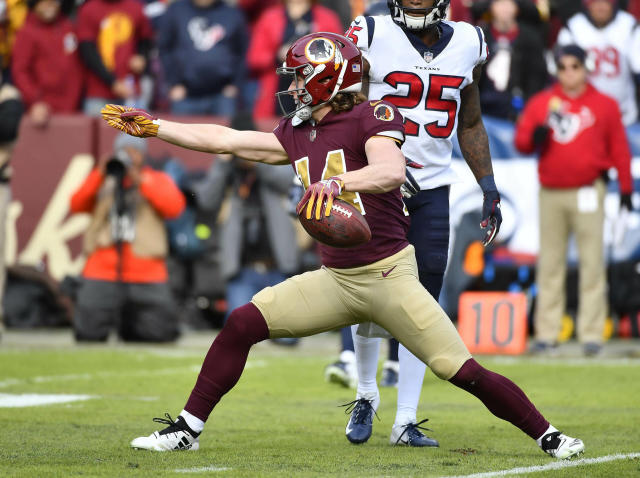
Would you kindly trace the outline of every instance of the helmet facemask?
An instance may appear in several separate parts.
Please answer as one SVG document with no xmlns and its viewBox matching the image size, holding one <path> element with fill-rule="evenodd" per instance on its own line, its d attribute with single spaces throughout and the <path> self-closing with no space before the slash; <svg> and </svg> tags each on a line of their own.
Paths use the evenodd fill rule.
<svg viewBox="0 0 640 478">
<path fill-rule="evenodd" d="M 307 90 L 306 85 L 311 78 L 315 76 L 313 66 L 309 63 L 293 67 L 288 67 L 284 64 L 276 70 L 278 75 L 291 76 L 291 83 L 295 83 L 295 88 L 284 91 L 277 92 L 276 95 L 280 107 L 284 117 L 289 118 L 295 116 L 304 121 L 310 119 L 313 111 L 312 105 L 313 101 L 313 97 Z M 282 99 L 295 95 L 295 108 L 290 112 Z"/>
</svg>

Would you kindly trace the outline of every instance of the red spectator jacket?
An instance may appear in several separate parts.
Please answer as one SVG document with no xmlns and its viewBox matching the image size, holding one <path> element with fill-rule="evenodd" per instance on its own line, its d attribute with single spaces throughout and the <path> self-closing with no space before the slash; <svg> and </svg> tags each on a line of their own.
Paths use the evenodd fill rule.
<svg viewBox="0 0 640 478">
<path fill-rule="evenodd" d="M 275 107 L 276 102 L 275 95 L 278 83 L 278 77 L 275 71 L 277 64 L 277 53 L 282 44 L 282 40 L 286 23 L 285 6 L 276 6 L 265 11 L 255 25 L 247 57 L 249 67 L 258 78 L 260 87 L 254 110 L 255 119 L 267 118 L 279 115 Z M 321 6 L 312 6 L 312 13 L 313 21 L 312 32 L 325 31 L 341 34 L 343 29 L 339 18 L 333 11 Z"/>
<path fill-rule="evenodd" d="M 135 0 L 88 0 L 79 8 L 77 20 L 77 33 L 79 42 L 94 42 L 106 68 L 114 74 L 117 79 L 122 79 L 130 75 L 129 62 L 132 56 L 136 54 L 139 41 L 151 39 L 153 34 L 150 22 L 143 12 L 142 2 Z M 97 75 L 90 71 L 87 74 L 87 97 L 114 98 L 110 85 L 105 84 Z"/>
<path fill-rule="evenodd" d="M 167 174 L 145 167 L 142 174 L 144 178 L 139 187 L 140 195 L 145 198 L 158 213 L 166 219 L 172 219 L 178 217 L 185 208 L 185 197 Z M 122 247 L 121 263 L 122 281 L 138 283 L 167 282 L 168 274 L 164 258 L 142 257 L 134 255 L 133 249 L 129 243 L 124 243 Z M 115 246 L 97 248 L 87 259 L 83 272 L 83 277 L 96 280 L 115 281 L 117 274 L 118 254 Z M 81 186 L 73 195 L 71 199 L 71 212 L 76 213 L 84 212 L 91 213 L 95 207 L 97 196 L 104 178 L 103 174 L 95 168 Z"/>
<path fill-rule="evenodd" d="M 18 32 L 12 58 L 12 74 L 16 85 L 20 91 L 27 109 L 37 102 L 45 102 L 53 112 L 60 113 L 75 112 L 79 107 L 82 91 L 84 71 L 78 55 L 78 43 L 72 23 L 65 17 L 61 16 L 51 24 L 43 23 L 31 12 L 24 25 Z"/>
<path fill-rule="evenodd" d="M 631 156 L 620 112 L 615 100 L 599 92 L 589 84 L 583 94 L 576 98 L 567 97 L 557 83 L 556 85 L 533 96 L 526 106 L 516 126 L 515 145 L 517 149 L 525 153 L 534 153 L 533 134 L 537 126 L 546 125 L 552 128 L 553 133 L 541 150 L 538 169 L 541 186 L 552 188 L 573 188 L 592 184 L 603 171 L 616 166 L 621 193 L 630 193 L 632 189 L 632 180 L 630 166 Z"/>
</svg>

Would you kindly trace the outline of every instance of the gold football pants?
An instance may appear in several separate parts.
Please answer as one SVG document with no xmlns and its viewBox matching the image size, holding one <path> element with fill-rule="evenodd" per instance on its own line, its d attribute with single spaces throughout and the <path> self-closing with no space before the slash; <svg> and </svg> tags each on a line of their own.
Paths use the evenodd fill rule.
<svg viewBox="0 0 640 478">
<path fill-rule="evenodd" d="M 307 336 L 357 323 L 371 321 L 383 327 L 416 356 L 428 365 L 439 378 L 449 380 L 471 356 L 452 323 L 436 301 L 419 282 L 413 245 L 391 256 L 371 264 L 355 268 L 341 269 L 324 267 L 318 270 L 295 276 L 273 287 L 267 287 L 253 297 L 252 301 L 262 313 L 268 326 L 271 338 Z"/>
</svg>

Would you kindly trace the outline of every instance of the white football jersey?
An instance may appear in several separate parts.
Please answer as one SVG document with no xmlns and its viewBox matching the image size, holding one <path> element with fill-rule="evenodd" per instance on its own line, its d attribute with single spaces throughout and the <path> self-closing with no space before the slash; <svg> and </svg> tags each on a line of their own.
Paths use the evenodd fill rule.
<svg viewBox="0 0 640 478">
<path fill-rule="evenodd" d="M 627 12 L 618 11 L 615 18 L 602 29 L 597 28 L 584 13 L 579 13 L 570 18 L 566 26 L 560 32 L 558 38 L 558 45 L 576 44 L 588 52 L 589 58 L 593 60 L 594 71 L 590 73 L 590 81 L 599 91 L 616 99 L 623 116 L 624 125 L 632 124 L 636 119 L 638 114 L 635 95 L 635 87 L 633 75 L 640 73 L 640 30 L 637 26 L 635 18 Z"/>
<path fill-rule="evenodd" d="M 403 30 L 388 16 L 356 17 L 346 34 L 360 48 L 370 65 L 368 94 L 370 100 L 384 99 L 396 105 L 404 117 L 405 127 L 405 140 L 402 150 L 406 157 L 423 165 L 424 169 L 412 169 L 411 173 L 420 184 L 421 189 L 431 189 L 456 182 L 458 178 L 451 168 L 452 138 L 457 129 L 461 90 L 473 82 L 473 68 L 486 61 L 488 53 L 487 47 L 482 30 L 464 22 L 441 22 L 442 36 L 433 47 L 428 47 L 414 35 Z"/>
</svg>

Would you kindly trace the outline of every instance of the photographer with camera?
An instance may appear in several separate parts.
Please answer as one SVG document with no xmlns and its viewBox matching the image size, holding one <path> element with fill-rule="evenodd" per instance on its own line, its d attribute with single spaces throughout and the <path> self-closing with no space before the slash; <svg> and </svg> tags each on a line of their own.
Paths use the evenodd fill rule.
<svg viewBox="0 0 640 478">
<path fill-rule="evenodd" d="M 178 337 L 177 315 L 168 282 L 168 274 L 165 260 L 168 252 L 168 245 L 165 220 L 179 217 L 185 206 L 185 197 L 167 174 L 152 169 L 144 164 L 147 149 L 146 140 L 122 134 L 115 139 L 113 155 L 102 160 L 71 198 L 71 212 L 76 213 L 89 213 L 92 218 L 84 236 L 83 249 L 87 259 L 82 275 L 82 284 L 78 292 L 74 323 L 75 336 L 78 341 L 105 341 L 113 327 L 117 326 L 120 337 L 126 341 L 141 341 L 160 342 L 171 341 Z"/>
</svg>

